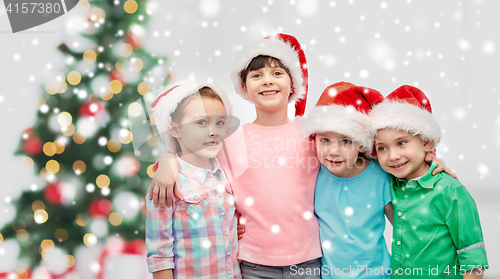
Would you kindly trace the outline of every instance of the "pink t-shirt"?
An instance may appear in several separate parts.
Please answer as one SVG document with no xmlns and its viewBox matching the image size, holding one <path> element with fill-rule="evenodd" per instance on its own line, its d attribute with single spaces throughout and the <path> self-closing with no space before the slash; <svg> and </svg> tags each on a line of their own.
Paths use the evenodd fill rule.
<svg viewBox="0 0 500 279">
<path fill-rule="evenodd" d="M 314 191 L 316 179 L 320 164 L 317 158 L 313 143 L 304 139 L 300 132 L 303 123 L 292 121 L 284 125 L 268 127 L 250 123 L 241 127 L 232 135 L 225 140 L 225 147 L 217 157 L 231 183 L 236 203 L 236 208 L 240 215 L 240 223 L 244 224 L 246 231 L 239 243 L 239 254 L 238 259 L 258 264 L 273 266 L 280 266 L 291 265 L 318 258 L 322 256 L 319 237 L 318 223 L 314 213 Z"/>
</svg>

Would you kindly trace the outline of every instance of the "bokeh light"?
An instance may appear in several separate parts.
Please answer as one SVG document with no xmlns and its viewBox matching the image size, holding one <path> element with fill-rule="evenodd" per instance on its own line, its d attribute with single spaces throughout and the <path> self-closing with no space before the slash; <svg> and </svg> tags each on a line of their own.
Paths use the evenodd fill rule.
<svg viewBox="0 0 500 279">
<path fill-rule="evenodd" d="M 60 166 L 58 162 L 54 160 L 50 160 L 46 163 L 46 167 L 45 167 L 48 172 L 54 174 L 60 171 Z"/>
<path fill-rule="evenodd" d="M 124 9 L 127 13 L 131 14 L 136 12 L 138 8 L 138 5 L 136 1 L 132 0 L 129 0 L 124 3 Z"/>
<path fill-rule="evenodd" d="M 85 62 L 90 64 L 95 62 L 96 60 L 97 55 L 95 51 L 91 50 L 87 50 L 83 55 L 83 59 Z"/>
<path fill-rule="evenodd" d="M 76 85 L 80 83 L 81 81 L 81 76 L 79 72 L 75 71 L 71 71 L 68 75 L 67 79 L 70 84 L 72 85 Z"/>
<path fill-rule="evenodd" d="M 138 88 L 137 89 L 140 94 L 144 96 L 151 92 L 151 88 L 149 84 L 150 83 L 145 82 L 141 82 L 138 86 Z"/>
<path fill-rule="evenodd" d="M 98 240 L 96 236 L 95 235 L 91 233 L 88 233 L 84 235 L 83 240 L 84 244 L 89 247 L 91 247 L 97 244 L 97 240 Z"/>
<path fill-rule="evenodd" d="M 68 238 L 68 234 L 67 230 L 60 228 L 55 231 L 55 238 L 60 242 L 66 241 Z"/>
<path fill-rule="evenodd" d="M 42 201 L 38 200 L 37 200 L 32 203 L 32 208 L 34 212 L 40 209 L 44 210 L 45 209 L 45 205 Z"/>
<path fill-rule="evenodd" d="M 48 156 L 52 156 L 56 153 L 57 149 L 56 145 L 55 144 L 51 142 L 48 142 L 44 144 L 43 149 L 44 154 Z"/>
<path fill-rule="evenodd" d="M 86 139 L 85 135 L 81 134 L 83 133 L 75 132 L 73 135 L 73 139 L 75 143 L 79 144 L 83 144 L 84 143 Z"/>
<path fill-rule="evenodd" d="M 55 247 L 55 245 L 53 241 L 49 239 L 46 239 L 42 241 L 40 245 L 40 249 L 42 250 L 51 249 Z"/>
<path fill-rule="evenodd" d="M 147 169 L 147 173 L 149 177 L 153 178 L 154 174 L 153 169 L 152 171 L 154 164 L 150 164 L 152 165 L 149 165 Z"/>
<path fill-rule="evenodd" d="M 86 213 L 78 213 L 76 217 L 76 223 L 80 226 L 86 226 L 88 223 L 90 218 L 89 217 Z"/>
<path fill-rule="evenodd" d="M 72 122 L 72 117 L 70 113 L 66 112 L 60 112 L 57 119 L 59 124 L 63 127 L 65 127 L 71 124 Z"/>
<path fill-rule="evenodd" d="M 135 102 L 132 102 L 128 107 L 128 112 L 131 116 L 136 117 L 140 115 L 141 115 L 142 111 L 142 107 L 139 103 Z"/>
<path fill-rule="evenodd" d="M 62 131 L 63 135 L 68 136 L 68 137 L 73 135 L 75 131 L 75 128 L 73 124 L 71 124 L 69 125 L 61 128 L 61 133 Z"/>
<path fill-rule="evenodd" d="M 121 148 L 121 144 L 119 140 L 115 139 L 110 139 L 108 142 L 107 146 L 110 151 L 115 153 L 118 152 Z"/>
<path fill-rule="evenodd" d="M 62 154 L 60 153 L 64 152 L 65 148 L 65 144 L 60 140 L 56 140 L 55 142 L 54 140 L 54 143 L 56 147 L 56 154 Z"/>
<path fill-rule="evenodd" d="M 116 226 L 120 225 L 122 223 L 123 219 L 123 217 L 117 212 L 112 212 L 109 216 L 108 218 L 111 225 Z"/>
<path fill-rule="evenodd" d="M 124 57 L 128 57 L 132 54 L 133 50 L 133 47 L 129 44 L 127 43 L 123 43 L 119 48 L 119 54 Z"/>
<path fill-rule="evenodd" d="M 109 186 L 110 184 L 110 180 L 108 176 L 104 174 L 100 174 L 96 179 L 96 185 L 100 188 L 104 188 Z"/>
<path fill-rule="evenodd" d="M 78 160 L 73 163 L 73 169 L 76 174 L 79 175 L 85 172 L 86 168 L 86 165 L 83 161 L 79 160 Z"/>
<path fill-rule="evenodd" d="M 132 141 L 133 137 L 132 133 L 128 130 L 126 129 L 122 129 L 119 134 L 119 138 L 122 143 L 124 144 L 128 144 Z"/>
</svg>

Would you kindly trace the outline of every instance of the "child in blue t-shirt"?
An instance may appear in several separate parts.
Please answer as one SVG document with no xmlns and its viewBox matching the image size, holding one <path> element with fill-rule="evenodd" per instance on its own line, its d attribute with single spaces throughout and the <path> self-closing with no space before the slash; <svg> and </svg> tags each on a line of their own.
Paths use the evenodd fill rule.
<svg viewBox="0 0 500 279">
<path fill-rule="evenodd" d="M 376 161 L 371 161 L 366 154 L 371 154 L 372 142 L 369 130 L 369 120 L 367 114 L 373 105 L 382 101 L 383 96 L 375 90 L 358 86 L 345 82 L 340 82 L 327 87 L 324 91 L 312 112 L 308 116 L 302 132 L 314 142 L 318 158 L 322 164 L 317 179 L 315 191 L 315 213 L 318 218 L 322 251 L 322 278 L 344 277 L 349 278 L 390 278 L 386 270 L 390 268 L 390 257 L 384 237 L 385 215 L 392 222 L 394 212 L 391 201 L 389 174 L 384 171 Z"/>
</svg>

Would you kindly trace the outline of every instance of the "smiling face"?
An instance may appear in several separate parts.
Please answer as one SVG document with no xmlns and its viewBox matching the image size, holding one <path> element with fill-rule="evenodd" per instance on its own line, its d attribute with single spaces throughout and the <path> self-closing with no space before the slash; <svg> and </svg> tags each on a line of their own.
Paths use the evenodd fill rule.
<svg viewBox="0 0 500 279">
<path fill-rule="evenodd" d="M 317 152 L 317 156 L 321 163 L 333 174 L 339 177 L 345 177 L 343 178 L 353 177 L 363 171 L 367 166 L 367 164 L 358 165 L 358 163 L 364 163 L 363 159 L 358 157 L 359 152 L 364 152 L 367 148 L 362 147 L 357 143 L 345 136 L 332 132 L 322 132 L 316 134 L 314 139 Z"/>
<path fill-rule="evenodd" d="M 226 134 L 226 113 L 223 105 L 221 101 L 212 98 L 195 96 L 190 98 L 182 110 L 182 116 L 179 123 L 172 122 L 171 134 L 178 141 L 182 151 L 181 159 L 195 166 L 202 167 L 210 169 L 209 159 L 215 157 L 222 147 L 221 140 L 225 138 Z"/>
<path fill-rule="evenodd" d="M 287 71 L 276 63 L 271 63 L 259 69 L 249 71 L 247 74 L 244 89 L 245 94 L 255 105 L 257 110 L 260 110 L 268 112 L 276 112 L 282 110 L 287 110 L 289 95 L 290 97 L 292 85 L 290 76 Z"/>
<path fill-rule="evenodd" d="M 433 142 L 424 142 L 420 137 L 409 134 L 405 132 L 392 129 L 382 129 L 377 131 L 375 138 L 375 146 L 379 163 L 382 168 L 387 172 L 406 181 L 423 176 L 429 168 L 429 166 L 424 160 L 425 154 L 431 146 Z"/>
</svg>

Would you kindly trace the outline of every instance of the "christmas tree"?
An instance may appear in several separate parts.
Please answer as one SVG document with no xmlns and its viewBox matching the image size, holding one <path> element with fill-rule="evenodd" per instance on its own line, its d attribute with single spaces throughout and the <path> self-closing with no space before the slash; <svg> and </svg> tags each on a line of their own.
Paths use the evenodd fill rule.
<svg viewBox="0 0 500 279">
<path fill-rule="evenodd" d="M 82 52 L 67 44 L 61 44 L 59 48 L 68 68 L 58 74 L 58 78 L 45 84 L 41 98 L 41 103 L 34 126 L 24 131 L 16 154 L 26 157 L 45 184 L 25 192 L 15 203 L 17 210 L 15 220 L 1 230 L 0 242 L 13 238 L 20 246 L 18 262 L 22 263 L 15 272 L 19 278 L 29 278 L 31 271 L 43 261 L 48 265 L 56 259 L 58 263 L 49 269 L 52 274 L 60 275 L 73 269 L 75 262 L 74 250 L 82 246 L 90 247 L 105 243 L 112 237 L 118 236 L 124 240 L 121 247 L 131 253 L 144 251 L 144 229 L 145 219 L 143 203 L 145 192 L 151 181 L 151 162 L 137 160 L 132 144 L 134 136 L 130 129 L 130 116 L 146 115 L 145 121 L 150 120 L 143 97 L 157 87 L 166 84 L 164 66 L 165 58 L 155 56 L 142 48 L 145 38 L 145 28 L 150 13 L 147 1 L 100 0 L 96 1 L 80 1 L 78 7 L 85 12 L 85 22 L 78 35 L 91 42 L 91 47 Z M 158 144 L 158 137 L 150 137 L 149 145 Z"/>
</svg>

